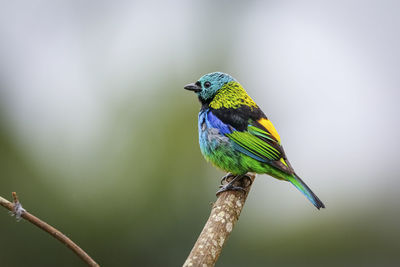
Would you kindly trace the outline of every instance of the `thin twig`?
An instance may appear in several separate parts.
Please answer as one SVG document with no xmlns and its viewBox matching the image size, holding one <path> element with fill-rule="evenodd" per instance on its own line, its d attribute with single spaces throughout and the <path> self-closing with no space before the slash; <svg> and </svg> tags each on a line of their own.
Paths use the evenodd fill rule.
<svg viewBox="0 0 400 267">
<path fill-rule="evenodd" d="M 251 187 L 251 184 L 245 188 L 246 192 L 236 191 L 227 191 L 219 194 L 217 201 L 213 205 L 210 215 L 191 252 L 183 265 L 185 267 L 195 266 L 208 267 L 214 266 L 217 261 L 219 256 L 226 241 L 233 229 L 239 217 Z M 254 173 L 248 173 L 249 178 L 254 181 L 255 177 Z"/>
<path fill-rule="evenodd" d="M 65 235 L 55 228 L 43 221 L 23 209 L 18 199 L 17 193 L 13 192 L 12 195 L 13 195 L 14 203 L 12 203 L 5 199 L 0 196 L 0 205 L 4 207 L 9 210 L 18 217 L 19 215 L 26 220 L 40 228 L 51 235 L 65 245 L 70 249 L 78 256 L 89 266 L 99 266 L 89 255 Z"/>
</svg>

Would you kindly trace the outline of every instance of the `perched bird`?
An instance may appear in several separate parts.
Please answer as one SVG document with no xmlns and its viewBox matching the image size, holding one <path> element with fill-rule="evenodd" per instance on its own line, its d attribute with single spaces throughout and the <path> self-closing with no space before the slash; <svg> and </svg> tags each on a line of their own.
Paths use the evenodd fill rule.
<svg viewBox="0 0 400 267">
<path fill-rule="evenodd" d="M 324 204 L 298 176 L 290 164 L 281 145 L 280 136 L 269 119 L 246 92 L 239 82 L 229 75 L 221 72 L 214 72 L 202 76 L 197 82 L 186 85 L 184 88 L 196 93 L 201 104 L 201 109 L 198 116 L 198 125 L 200 149 L 205 158 L 219 168 L 229 173 L 222 179 L 234 178 L 219 190 L 217 194 L 229 190 L 245 190 L 241 186 L 235 186 L 236 182 L 245 177 L 246 172 L 253 172 L 261 174 L 267 174 L 281 180 L 289 181 L 309 199 L 316 208 L 325 208 Z"/>
</svg>

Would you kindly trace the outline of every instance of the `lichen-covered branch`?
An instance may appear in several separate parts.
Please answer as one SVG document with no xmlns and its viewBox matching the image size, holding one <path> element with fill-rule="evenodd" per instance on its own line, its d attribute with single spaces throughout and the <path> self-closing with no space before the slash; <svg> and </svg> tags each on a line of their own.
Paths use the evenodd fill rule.
<svg viewBox="0 0 400 267">
<path fill-rule="evenodd" d="M 211 213 L 204 227 L 193 248 L 183 266 L 186 267 L 194 266 L 209 267 L 214 266 L 219 256 L 226 241 L 233 229 L 239 217 L 251 187 L 251 184 L 245 188 L 246 192 L 236 191 L 227 191 L 219 194 L 217 201 L 214 204 L 212 208 Z M 255 177 L 254 173 L 248 173 L 249 178 L 254 181 Z"/>
<path fill-rule="evenodd" d="M 70 249 L 77 255 L 89 266 L 99 266 L 89 255 L 71 240 L 62 233 L 50 225 L 31 214 L 22 208 L 22 207 L 15 192 L 13 192 L 14 203 L 10 202 L 0 196 L 0 205 L 4 207 L 13 213 L 17 218 L 20 217 L 26 220 L 40 228 L 51 235 L 65 245 Z"/>
</svg>

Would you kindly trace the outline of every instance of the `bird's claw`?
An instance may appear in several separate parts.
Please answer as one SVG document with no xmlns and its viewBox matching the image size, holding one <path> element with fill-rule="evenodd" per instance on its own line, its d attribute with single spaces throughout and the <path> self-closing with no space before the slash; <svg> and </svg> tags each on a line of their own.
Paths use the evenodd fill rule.
<svg viewBox="0 0 400 267">
<path fill-rule="evenodd" d="M 236 176 L 231 173 L 228 173 L 222 177 L 220 183 L 222 185 L 224 185 L 224 181 L 225 182 L 229 183 L 231 181 L 227 180 L 232 177 L 234 179 L 235 177 Z"/>
<path fill-rule="evenodd" d="M 242 185 L 246 188 L 252 185 L 253 181 L 250 176 L 249 176 L 246 174 L 245 174 L 241 177 Z"/>
<path fill-rule="evenodd" d="M 216 192 L 217 197 L 220 193 L 227 191 L 240 191 L 244 193 L 246 193 L 246 191 L 243 187 L 235 186 L 233 186 L 228 184 L 224 186 L 220 186 L 222 187 Z"/>
<path fill-rule="evenodd" d="M 227 191 L 240 191 L 244 193 L 246 193 L 246 192 L 245 188 L 249 187 L 252 183 L 252 179 L 247 175 L 236 175 L 236 176 L 230 173 L 229 173 L 222 178 L 220 188 L 216 193 L 217 197 L 220 193 Z M 223 186 L 223 181 L 228 181 L 228 177 L 229 178 L 232 177 L 234 178 L 226 184 L 224 185 Z M 237 184 L 240 183 L 240 185 Z"/>
</svg>

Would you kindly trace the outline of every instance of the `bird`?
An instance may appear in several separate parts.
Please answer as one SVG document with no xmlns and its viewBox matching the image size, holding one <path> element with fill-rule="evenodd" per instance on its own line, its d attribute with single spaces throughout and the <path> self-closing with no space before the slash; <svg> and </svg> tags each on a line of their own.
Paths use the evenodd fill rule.
<svg viewBox="0 0 400 267">
<path fill-rule="evenodd" d="M 248 94 L 240 83 L 230 75 L 222 72 L 214 72 L 203 75 L 198 81 L 185 85 L 184 89 L 195 92 L 202 107 L 198 115 L 198 129 L 200 149 L 205 159 L 218 168 L 227 172 L 220 182 L 228 182 L 217 191 L 217 195 L 223 192 L 233 190 L 244 191 L 243 187 L 237 185 L 240 180 L 247 177 L 246 173 L 250 172 L 269 175 L 280 180 L 287 181 L 294 185 L 318 209 L 326 207 L 322 202 L 295 172 L 288 159 L 281 144 L 281 138 L 270 120 Z"/>
</svg>

